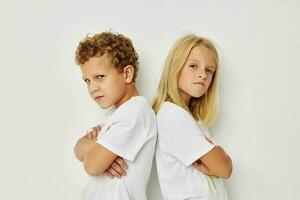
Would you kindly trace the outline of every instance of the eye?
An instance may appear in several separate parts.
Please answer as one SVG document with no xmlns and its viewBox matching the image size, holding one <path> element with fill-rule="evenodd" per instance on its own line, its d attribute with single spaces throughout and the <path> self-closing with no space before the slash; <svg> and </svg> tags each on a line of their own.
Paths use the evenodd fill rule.
<svg viewBox="0 0 300 200">
<path fill-rule="evenodd" d="M 86 79 L 83 81 L 87 84 L 89 84 L 91 82 L 87 79 Z"/>
<path fill-rule="evenodd" d="M 197 65 L 195 64 L 191 64 L 188 66 L 194 69 L 198 68 L 197 67 Z"/>
<path fill-rule="evenodd" d="M 101 79 L 105 77 L 105 75 L 97 75 L 96 77 L 97 79 Z"/>
<path fill-rule="evenodd" d="M 215 73 L 214 72 L 214 70 L 209 68 L 207 70 L 206 68 L 206 73 L 211 74 Z"/>
</svg>

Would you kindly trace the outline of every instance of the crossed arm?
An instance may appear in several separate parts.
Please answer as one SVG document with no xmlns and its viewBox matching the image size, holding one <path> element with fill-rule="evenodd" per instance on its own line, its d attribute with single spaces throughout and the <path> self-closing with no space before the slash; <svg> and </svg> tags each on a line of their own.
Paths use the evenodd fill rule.
<svg viewBox="0 0 300 200">
<path fill-rule="evenodd" d="M 100 126 L 91 128 L 93 129 L 78 140 L 74 148 L 74 152 L 77 159 L 83 163 L 85 170 L 89 175 L 93 176 L 97 176 L 103 173 L 104 174 L 112 178 L 116 177 L 120 178 L 125 175 L 126 175 L 126 171 L 127 167 L 126 162 L 120 157 L 107 149 L 100 144 L 96 143 L 98 134 L 100 131 Z"/>
<path fill-rule="evenodd" d="M 89 132 L 84 136 L 78 140 L 74 148 L 74 152 L 78 160 L 82 162 L 87 173 L 93 176 L 101 175 L 102 173 L 111 178 L 115 177 L 120 178 L 126 175 L 127 164 L 122 158 L 107 149 L 96 142 L 98 134 L 100 131 L 100 126 L 96 126 L 98 127 L 93 127 L 92 131 Z M 230 158 L 221 146 L 216 146 L 207 153 L 192 164 L 192 166 L 201 172 L 207 175 L 220 177 L 225 179 L 230 177 L 232 172 L 232 162 Z M 213 142 L 207 138 L 208 141 L 213 144 Z"/>
<path fill-rule="evenodd" d="M 194 167 L 201 172 L 207 175 L 212 176 L 220 177 L 226 179 L 230 177 L 232 172 L 232 163 L 231 159 L 228 155 L 223 149 L 223 148 L 219 146 L 215 146 L 214 148 L 207 153 L 192 164 L 193 168 Z M 213 142 L 207 138 L 206 138 L 209 142 L 213 144 Z"/>
</svg>

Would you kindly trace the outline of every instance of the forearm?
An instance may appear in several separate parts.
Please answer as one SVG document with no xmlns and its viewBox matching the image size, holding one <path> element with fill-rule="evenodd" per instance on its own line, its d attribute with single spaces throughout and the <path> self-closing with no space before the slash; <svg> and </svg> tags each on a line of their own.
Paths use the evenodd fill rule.
<svg viewBox="0 0 300 200">
<path fill-rule="evenodd" d="M 96 144 L 85 154 L 83 162 L 85 170 L 89 175 L 93 176 L 97 176 L 103 173 L 113 162 L 118 156 L 112 152 L 101 145 L 100 144 Z"/>
<path fill-rule="evenodd" d="M 96 142 L 94 141 L 87 141 L 87 139 L 85 138 L 80 138 L 77 142 L 74 148 L 74 152 L 76 157 L 79 161 L 83 162 L 84 159 L 88 151 L 94 146 Z"/>
<path fill-rule="evenodd" d="M 231 159 L 221 146 L 216 146 L 215 149 L 216 150 L 214 156 L 211 157 L 211 159 L 204 158 L 202 160 L 204 164 L 209 160 L 211 161 L 209 163 L 215 162 L 215 164 L 211 165 L 211 163 L 208 167 L 208 168 L 212 175 L 220 177 L 226 179 L 230 177 L 232 172 L 232 163 Z M 215 160 L 214 158 L 215 156 Z"/>
<path fill-rule="evenodd" d="M 224 159 L 223 172 L 221 177 L 226 179 L 230 177 L 232 172 L 232 161 L 230 157 L 221 146 L 219 146 L 223 152 L 224 156 Z"/>
<path fill-rule="evenodd" d="M 232 161 L 229 155 L 225 152 L 225 156 L 228 164 L 227 167 L 228 165 L 227 169 L 228 167 L 228 173 L 226 177 L 222 177 L 225 178 L 226 178 L 226 179 L 230 177 L 232 173 L 233 168 Z"/>
<path fill-rule="evenodd" d="M 207 175 L 211 176 L 215 176 L 223 178 L 229 178 L 232 172 L 232 163 L 230 158 L 223 149 L 219 146 L 215 146 L 212 150 L 200 158 L 200 159 L 193 163 L 193 167 L 194 167 L 201 172 Z"/>
</svg>

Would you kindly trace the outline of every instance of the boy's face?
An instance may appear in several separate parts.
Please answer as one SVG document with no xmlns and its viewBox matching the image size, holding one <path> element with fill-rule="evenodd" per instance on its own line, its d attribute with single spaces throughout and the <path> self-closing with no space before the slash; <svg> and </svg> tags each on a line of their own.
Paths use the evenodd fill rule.
<svg viewBox="0 0 300 200">
<path fill-rule="evenodd" d="M 86 62 L 80 66 L 83 78 L 87 85 L 89 94 L 92 98 L 101 108 L 105 109 L 110 107 L 114 105 L 117 107 L 122 104 L 124 100 L 123 100 L 126 95 L 126 85 L 124 73 L 119 73 L 112 63 L 110 57 L 106 54 L 102 55 L 104 56 L 98 57 L 92 57 Z"/>
</svg>

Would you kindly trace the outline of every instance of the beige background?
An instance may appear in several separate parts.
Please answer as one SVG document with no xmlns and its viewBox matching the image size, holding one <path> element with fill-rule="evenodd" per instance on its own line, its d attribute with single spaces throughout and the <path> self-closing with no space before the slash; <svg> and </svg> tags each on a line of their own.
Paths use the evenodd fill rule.
<svg viewBox="0 0 300 200">
<path fill-rule="evenodd" d="M 82 1 L 35 0 L 19 1 L 0 1 L 0 22 L 1 26 L 0 49 L 1 60 L 0 87 L 1 94 L 0 115 L 1 124 L 0 157 L 0 199 L 53 200 L 78 200 L 88 177 L 71 152 L 77 138 L 100 120 L 103 113 L 89 98 L 78 68 L 73 62 L 76 45 L 87 33 L 97 33 L 111 28 L 132 38 L 140 57 L 141 68 L 139 73 L 138 86 L 141 92 L 150 102 L 154 94 L 164 60 L 170 47 L 177 38 L 183 34 L 192 32 L 206 36 L 214 40 L 220 52 L 222 68 L 220 84 L 220 114 L 217 122 L 211 131 L 215 138 L 230 154 L 234 163 L 234 173 L 227 183 L 231 200 L 300 199 L 299 184 L 297 180 L 300 176 L 299 133 L 300 68 L 299 64 L 300 38 L 300 2 L 295 0 L 277 1 L 216 1 L 174 1 L 170 0 L 152 1 Z M 161 200 L 155 175 L 152 175 L 149 191 L 150 200 Z"/>
</svg>

